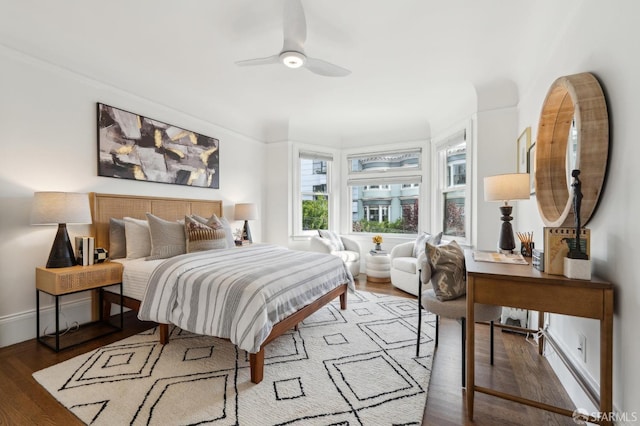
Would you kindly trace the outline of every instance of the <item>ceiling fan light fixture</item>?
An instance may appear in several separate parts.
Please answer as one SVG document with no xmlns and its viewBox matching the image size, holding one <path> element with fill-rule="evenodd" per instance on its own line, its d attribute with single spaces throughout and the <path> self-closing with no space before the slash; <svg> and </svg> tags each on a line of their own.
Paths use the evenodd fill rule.
<svg viewBox="0 0 640 426">
<path fill-rule="evenodd" d="M 289 51 L 280 53 L 280 58 L 285 66 L 292 68 L 298 68 L 304 65 L 306 59 L 305 55 L 299 52 L 293 51 Z"/>
</svg>

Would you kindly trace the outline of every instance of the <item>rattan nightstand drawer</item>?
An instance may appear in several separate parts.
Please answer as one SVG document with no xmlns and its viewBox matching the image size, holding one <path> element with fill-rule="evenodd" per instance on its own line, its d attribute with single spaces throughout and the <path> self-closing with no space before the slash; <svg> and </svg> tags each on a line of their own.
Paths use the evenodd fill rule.
<svg viewBox="0 0 640 426">
<path fill-rule="evenodd" d="M 50 268 L 38 267 L 36 270 L 36 288 L 47 293 L 54 295 L 59 295 L 97 288 L 112 284 L 117 284 L 122 282 L 122 264 L 115 262 L 106 262 L 87 266 L 77 266 L 62 268 Z"/>
</svg>

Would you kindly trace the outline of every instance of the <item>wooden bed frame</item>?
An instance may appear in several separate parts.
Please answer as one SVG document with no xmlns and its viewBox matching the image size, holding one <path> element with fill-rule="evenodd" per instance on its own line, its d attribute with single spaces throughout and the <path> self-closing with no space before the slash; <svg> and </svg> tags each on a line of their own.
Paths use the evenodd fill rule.
<svg viewBox="0 0 640 426">
<path fill-rule="evenodd" d="M 131 217 L 145 220 L 147 212 L 167 220 L 174 220 L 183 219 L 185 215 L 196 214 L 203 217 L 209 217 L 213 214 L 223 217 L 222 202 L 218 200 L 203 200 L 156 197 L 90 193 L 90 199 L 93 221 L 92 226 L 96 247 L 109 247 L 109 222 L 111 218 Z M 250 361 L 251 379 L 252 383 L 261 383 L 264 373 L 264 349 L 267 344 L 298 324 L 306 318 L 337 297 L 340 297 L 340 306 L 343 311 L 347 306 L 347 284 L 343 284 L 327 293 L 288 317 L 275 324 L 271 332 L 262 345 L 258 352 L 249 354 Z M 111 304 L 120 304 L 120 296 L 104 290 L 102 296 L 103 303 L 102 312 L 105 319 L 109 319 Z M 169 342 L 169 324 L 159 324 L 160 341 L 163 345 Z M 122 301 L 125 307 L 138 311 L 141 301 L 125 296 Z M 100 310 L 95 297 L 93 312 L 95 317 Z"/>
</svg>

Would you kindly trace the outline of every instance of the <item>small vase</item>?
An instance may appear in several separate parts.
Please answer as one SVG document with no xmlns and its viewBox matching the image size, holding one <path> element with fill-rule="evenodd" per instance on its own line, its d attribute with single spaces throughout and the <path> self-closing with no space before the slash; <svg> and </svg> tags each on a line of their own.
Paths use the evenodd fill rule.
<svg viewBox="0 0 640 426">
<path fill-rule="evenodd" d="M 382 250 L 381 245 L 382 244 L 376 244 L 375 246 L 375 250 L 378 251 Z"/>
</svg>

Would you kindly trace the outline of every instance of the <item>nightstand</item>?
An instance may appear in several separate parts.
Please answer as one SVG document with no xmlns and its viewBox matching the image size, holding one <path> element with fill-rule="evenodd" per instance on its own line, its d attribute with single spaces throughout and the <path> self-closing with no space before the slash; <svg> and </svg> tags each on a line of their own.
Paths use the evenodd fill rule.
<svg viewBox="0 0 640 426">
<path fill-rule="evenodd" d="M 88 266 L 76 266 L 60 268 L 50 268 L 40 267 L 36 268 L 36 300 L 37 322 L 37 340 L 57 352 L 61 349 L 60 342 L 61 335 L 59 318 L 60 314 L 59 300 L 61 296 L 90 290 L 94 290 L 113 285 L 119 285 L 121 302 L 123 297 L 122 290 L 122 264 L 115 262 L 107 262 Z M 51 336 L 40 336 L 40 292 L 44 292 L 55 297 L 55 334 Z M 64 348 L 123 329 L 123 308 L 120 304 L 120 326 L 118 327 L 107 322 L 102 323 L 108 331 L 81 341 L 70 339 L 71 343 Z M 101 299 L 98 308 L 102 309 Z M 55 339 L 55 345 L 49 341 Z M 99 321 L 88 323 L 93 324 Z M 98 318 L 103 317 L 99 314 Z"/>
</svg>

